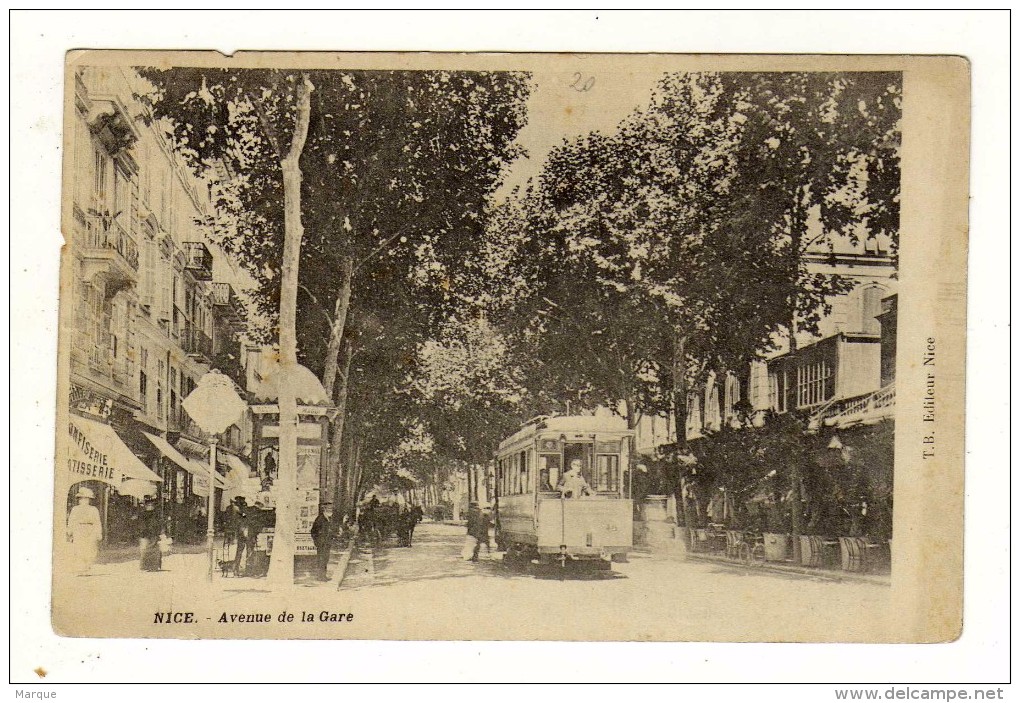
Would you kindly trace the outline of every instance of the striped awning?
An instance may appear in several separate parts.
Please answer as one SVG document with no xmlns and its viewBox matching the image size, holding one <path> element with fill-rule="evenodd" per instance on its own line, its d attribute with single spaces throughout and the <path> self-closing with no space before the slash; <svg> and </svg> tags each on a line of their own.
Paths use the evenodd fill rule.
<svg viewBox="0 0 1020 703">
<path fill-rule="evenodd" d="M 162 481 L 160 476 L 149 469 L 130 449 L 111 426 L 72 414 L 69 420 L 69 435 L 70 441 L 67 458 L 68 478 L 73 482 L 97 480 L 118 488 L 128 479 L 156 482 Z"/>
</svg>

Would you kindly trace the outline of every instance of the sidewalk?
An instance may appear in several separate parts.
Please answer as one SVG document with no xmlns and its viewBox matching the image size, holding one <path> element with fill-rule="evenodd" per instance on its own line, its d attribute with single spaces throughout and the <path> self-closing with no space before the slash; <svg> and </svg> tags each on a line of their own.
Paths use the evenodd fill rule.
<svg viewBox="0 0 1020 703">
<path fill-rule="evenodd" d="M 759 570 L 804 575 L 822 578 L 835 581 L 852 581 L 887 586 L 891 586 L 891 575 L 871 574 L 831 569 L 806 567 L 790 563 L 766 562 L 758 566 L 747 566 L 723 555 L 708 553 L 687 553 L 685 558 L 693 560 L 718 563 L 737 569 L 752 570 Z"/>
<path fill-rule="evenodd" d="M 690 560 L 716 563 L 737 570 L 757 570 L 810 576 L 835 581 L 852 581 L 887 586 L 891 586 L 891 574 L 872 574 L 798 565 L 792 563 L 766 562 L 758 566 L 747 566 L 722 554 L 709 552 L 689 552 L 680 540 L 670 540 L 668 545 L 660 544 L 652 546 L 646 545 L 635 545 L 634 551 L 667 560 L 678 561 Z"/>
<path fill-rule="evenodd" d="M 204 545 L 175 545 L 170 554 L 163 557 L 162 568 L 159 572 L 147 572 L 153 575 L 165 574 L 176 580 L 195 580 L 207 583 L 208 573 L 208 553 Z M 350 558 L 350 547 L 332 550 L 328 567 L 329 581 L 320 581 L 316 576 L 316 557 L 312 555 L 301 555 L 295 558 L 295 585 L 336 589 Z M 105 550 L 90 571 L 92 577 L 131 576 L 141 573 L 138 547 L 124 547 Z M 232 588 L 265 588 L 265 577 L 224 576 L 218 567 L 214 572 L 214 584 L 226 585 Z"/>
</svg>

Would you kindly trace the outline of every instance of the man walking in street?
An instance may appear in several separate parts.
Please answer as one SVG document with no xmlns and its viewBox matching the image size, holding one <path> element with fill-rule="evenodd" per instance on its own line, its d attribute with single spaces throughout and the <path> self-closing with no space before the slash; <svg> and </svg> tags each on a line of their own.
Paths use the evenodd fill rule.
<svg viewBox="0 0 1020 703">
<path fill-rule="evenodd" d="M 489 541 L 488 520 L 476 502 L 470 502 L 467 523 L 467 533 L 470 539 L 473 539 L 472 551 L 470 561 L 477 562 L 479 559 L 480 548 L 483 543 L 487 546 L 487 553 L 491 553 L 491 547 L 489 547 Z"/>
<path fill-rule="evenodd" d="M 410 518 L 408 527 L 407 544 L 409 548 L 412 544 L 414 531 L 416 527 L 423 519 L 423 511 L 419 505 L 414 505 L 410 511 Z"/>
<path fill-rule="evenodd" d="M 311 536 L 317 551 L 318 563 L 318 580 L 323 581 L 329 581 L 327 572 L 331 548 L 331 531 L 329 510 L 330 506 L 326 504 L 320 504 L 318 514 L 311 528 Z"/>
</svg>

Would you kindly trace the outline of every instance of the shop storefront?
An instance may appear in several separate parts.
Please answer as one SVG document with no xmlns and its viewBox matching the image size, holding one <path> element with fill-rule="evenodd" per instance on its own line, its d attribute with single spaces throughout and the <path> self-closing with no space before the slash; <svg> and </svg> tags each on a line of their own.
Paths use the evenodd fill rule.
<svg viewBox="0 0 1020 703">
<path fill-rule="evenodd" d="M 66 516 L 75 502 L 80 488 L 87 488 L 91 491 L 93 504 L 98 508 L 102 525 L 102 545 L 109 547 L 129 545 L 136 541 L 140 502 L 147 496 L 158 494 L 163 478 L 153 471 L 134 453 L 111 425 L 72 413 L 68 419 L 66 441 L 62 443 L 58 460 L 57 482 L 58 494 L 64 496 Z"/>
</svg>

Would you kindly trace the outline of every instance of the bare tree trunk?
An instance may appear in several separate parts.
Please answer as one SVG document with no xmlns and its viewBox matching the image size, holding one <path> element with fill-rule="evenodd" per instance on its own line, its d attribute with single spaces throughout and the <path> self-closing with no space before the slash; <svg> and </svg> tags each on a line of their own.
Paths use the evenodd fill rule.
<svg viewBox="0 0 1020 703">
<path fill-rule="evenodd" d="M 297 87 L 297 112 L 291 145 L 287 153 L 281 160 L 284 190 L 285 233 L 281 278 L 280 328 L 280 360 L 279 407 L 280 413 L 279 470 L 275 493 L 276 505 L 276 522 L 273 549 L 268 576 L 269 582 L 278 587 L 292 587 L 294 582 L 294 565 L 296 514 L 298 416 L 294 385 L 288 381 L 293 377 L 297 366 L 296 322 L 299 264 L 303 230 L 301 215 L 301 192 L 302 174 L 299 163 L 307 136 L 310 117 L 312 84 L 306 74 Z"/>
<path fill-rule="evenodd" d="M 349 388 L 349 376 L 353 355 L 353 344 L 348 340 L 343 346 L 342 370 L 340 372 L 340 384 L 337 388 L 337 412 L 333 423 L 329 453 L 327 460 L 327 495 L 332 497 L 338 505 L 341 500 L 342 483 L 341 478 L 341 461 L 344 439 L 344 432 L 346 421 L 346 410 Z"/>
<path fill-rule="evenodd" d="M 694 525 L 694 518 L 691 512 L 687 497 L 688 482 L 686 477 L 687 468 L 678 457 L 687 453 L 686 423 L 687 419 L 687 372 L 686 353 L 687 335 L 680 331 L 675 331 L 673 341 L 673 359 L 672 372 L 674 423 L 679 466 L 678 467 L 680 479 L 676 488 L 677 493 L 678 517 L 682 517 L 685 533 L 689 543 L 690 535 Z"/>
<path fill-rule="evenodd" d="M 347 451 L 346 471 L 342 476 L 341 502 L 353 519 L 357 501 L 355 495 L 355 474 L 354 470 L 355 462 L 355 443 L 352 439 L 346 441 Z"/>
<path fill-rule="evenodd" d="M 353 442 L 353 454 L 351 466 L 349 468 L 352 478 L 353 487 L 351 493 L 354 507 L 360 501 L 363 488 L 362 483 L 362 468 L 360 459 L 362 446 L 361 438 L 356 437 Z"/>
<path fill-rule="evenodd" d="M 341 286 L 335 302 L 335 307 L 326 354 L 323 375 L 323 385 L 328 397 L 333 398 L 334 385 L 338 374 L 339 360 L 349 307 L 352 289 L 352 282 L 354 266 L 353 258 L 345 257 L 341 265 Z"/>
<path fill-rule="evenodd" d="M 802 529 L 801 522 L 801 468 L 796 461 L 790 467 L 791 525 L 792 556 L 795 564 L 799 564 L 801 560 L 800 534 Z M 807 226 L 803 202 L 804 194 L 799 187 L 796 192 L 793 210 L 791 233 L 791 265 L 795 273 L 799 273 L 802 253 L 801 246 Z M 797 329 L 797 302 L 795 297 L 790 310 L 789 352 L 791 356 L 797 351 L 798 345 L 796 337 Z"/>
<path fill-rule="evenodd" d="M 626 468 L 627 482 L 627 486 L 621 486 L 621 490 L 625 491 L 627 498 L 633 500 L 633 473 L 635 465 L 636 438 L 633 434 L 627 437 L 628 459 Z M 632 397 L 628 397 L 625 401 L 626 409 L 626 415 L 627 429 L 634 431 L 641 417 L 635 412 L 634 405 L 634 401 Z"/>
</svg>

